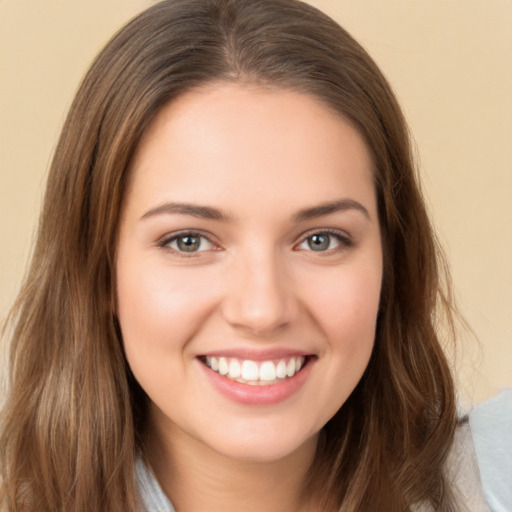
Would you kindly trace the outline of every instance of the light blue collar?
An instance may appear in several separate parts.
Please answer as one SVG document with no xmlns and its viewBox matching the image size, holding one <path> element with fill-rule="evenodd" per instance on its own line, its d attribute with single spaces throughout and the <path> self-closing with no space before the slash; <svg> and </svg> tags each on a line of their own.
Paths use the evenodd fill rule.
<svg viewBox="0 0 512 512">
<path fill-rule="evenodd" d="M 176 512 L 169 500 L 163 492 L 152 471 L 144 463 L 141 459 L 138 458 L 135 469 L 137 482 L 144 507 L 144 512 Z"/>
</svg>

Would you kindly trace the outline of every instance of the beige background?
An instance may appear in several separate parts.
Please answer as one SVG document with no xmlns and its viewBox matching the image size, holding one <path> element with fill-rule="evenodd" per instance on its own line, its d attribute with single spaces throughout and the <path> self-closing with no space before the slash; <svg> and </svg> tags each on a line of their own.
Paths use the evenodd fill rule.
<svg viewBox="0 0 512 512">
<path fill-rule="evenodd" d="M 480 341 L 480 348 L 468 334 L 461 336 L 458 363 L 461 386 L 472 399 L 478 401 L 512 382 L 512 0 L 318 0 L 311 2 L 333 16 L 369 50 L 394 86 L 410 123 L 420 161 L 424 189 L 440 236 L 451 262 L 459 305 Z M 153 3 L 147 0 L 0 0 L 0 317 L 4 317 L 22 277 L 33 238 L 48 164 L 65 114 L 77 85 L 88 64 L 116 28 L 144 7 Z"/>
</svg>

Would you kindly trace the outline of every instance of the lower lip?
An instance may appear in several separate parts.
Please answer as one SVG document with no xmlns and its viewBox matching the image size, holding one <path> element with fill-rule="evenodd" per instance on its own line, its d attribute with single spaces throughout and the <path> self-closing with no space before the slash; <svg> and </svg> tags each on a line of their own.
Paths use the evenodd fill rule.
<svg viewBox="0 0 512 512">
<path fill-rule="evenodd" d="M 272 405 L 277 404 L 289 398 L 297 392 L 303 385 L 307 379 L 314 362 L 312 358 L 309 358 L 306 365 L 294 376 L 278 382 L 274 384 L 264 385 L 250 385 L 231 380 L 222 376 L 209 368 L 201 362 L 198 361 L 212 384 L 221 394 L 232 401 L 247 405 Z"/>
</svg>

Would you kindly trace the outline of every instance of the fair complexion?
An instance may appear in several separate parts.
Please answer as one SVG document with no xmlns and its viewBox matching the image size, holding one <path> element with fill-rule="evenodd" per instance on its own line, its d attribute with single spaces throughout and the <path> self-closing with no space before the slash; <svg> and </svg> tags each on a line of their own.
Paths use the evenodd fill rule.
<svg viewBox="0 0 512 512">
<path fill-rule="evenodd" d="M 179 512 L 282 511 L 312 510 L 301 492 L 313 459 L 319 431 L 344 403 L 364 373 L 372 351 L 382 278 L 382 250 L 370 156 L 363 140 L 350 124 L 312 97 L 292 91 L 219 83 L 187 93 L 163 108 L 141 140 L 134 159 L 120 223 L 117 257 L 117 308 L 127 360 L 137 380 L 150 398 L 150 423 L 149 458 L 160 483 Z"/>
</svg>

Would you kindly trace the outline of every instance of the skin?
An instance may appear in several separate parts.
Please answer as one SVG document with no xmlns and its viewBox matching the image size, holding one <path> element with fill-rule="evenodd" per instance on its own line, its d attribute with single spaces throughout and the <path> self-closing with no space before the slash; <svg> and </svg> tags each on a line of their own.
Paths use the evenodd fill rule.
<svg viewBox="0 0 512 512">
<path fill-rule="evenodd" d="M 301 492 L 315 452 L 319 430 L 345 402 L 365 371 L 373 347 L 382 276 L 382 253 L 376 198 L 369 153 L 360 135 L 351 125 L 311 96 L 287 90 L 218 83 L 185 94 L 163 108 L 141 140 L 134 159 L 120 223 L 117 259 L 117 308 L 128 364 L 150 399 L 149 459 L 157 477 L 178 511 L 296 511 L 313 509 Z M 275 349 L 309 354 L 305 380 L 295 392 L 274 404 L 242 404 L 218 392 L 200 356 L 231 351 L 264 355 Z M 193 231 L 200 244 L 194 252 L 180 252 L 183 232 Z M 197 209 L 169 207 L 170 203 L 215 208 L 217 218 L 204 218 Z M 326 242 L 319 251 L 311 237 L 317 233 Z M 337 203 L 338 208 L 311 210 L 321 205 Z"/>
</svg>

